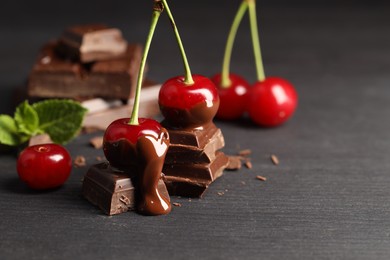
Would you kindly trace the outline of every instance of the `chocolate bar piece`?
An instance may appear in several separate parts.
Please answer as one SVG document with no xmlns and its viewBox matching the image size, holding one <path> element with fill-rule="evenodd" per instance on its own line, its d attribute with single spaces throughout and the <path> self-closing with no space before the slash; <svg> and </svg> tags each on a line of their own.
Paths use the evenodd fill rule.
<svg viewBox="0 0 390 260">
<path fill-rule="evenodd" d="M 160 123 L 169 131 L 170 139 L 170 144 L 178 144 L 199 147 L 197 148 L 203 149 L 205 146 L 218 130 L 215 124 L 212 122 L 201 127 L 189 130 L 185 129 L 174 129 L 165 121 Z"/>
<path fill-rule="evenodd" d="M 84 197 L 93 204 L 99 207 L 105 214 L 110 215 L 118 214 L 135 209 L 135 195 L 136 191 L 130 175 L 124 172 L 115 170 L 107 163 L 101 163 L 92 166 L 88 171 L 84 177 L 82 191 Z M 159 192 L 169 198 L 167 190 L 163 180 L 160 180 L 158 186 Z"/>
<path fill-rule="evenodd" d="M 215 160 L 208 164 L 164 164 L 163 171 L 166 177 L 171 176 L 186 178 L 193 180 L 198 180 L 203 181 L 201 180 L 213 181 L 222 175 L 222 171 L 228 165 L 229 161 L 228 157 L 222 152 L 217 151 Z"/>
<path fill-rule="evenodd" d="M 181 167 L 174 169 L 181 172 L 175 172 L 174 176 L 165 175 L 163 179 L 168 190 L 171 196 L 196 197 L 202 197 L 209 186 L 216 179 L 222 175 L 224 170 L 228 163 L 228 158 L 221 152 L 219 152 L 219 159 L 214 160 L 218 162 L 211 166 L 210 167 L 210 178 L 207 179 L 195 177 L 193 176 L 198 174 L 199 168 L 195 167 L 193 168 L 189 165 L 184 169 Z M 188 172 L 188 174 L 184 174 L 179 170 L 183 170 Z M 205 171 L 202 168 L 200 171 Z M 188 177 L 181 177 L 186 175 Z"/>
<path fill-rule="evenodd" d="M 168 152 L 165 159 L 165 164 L 198 164 L 211 163 L 216 157 L 216 151 L 224 147 L 225 143 L 224 138 L 220 129 L 217 130 L 209 140 L 207 136 L 202 136 L 202 138 L 208 139 L 203 149 L 193 146 L 181 144 L 170 144 Z M 202 143 L 205 141 L 201 139 Z"/>
<path fill-rule="evenodd" d="M 68 28 L 63 32 L 59 40 L 59 44 L 57 46 L 57 51 L 63 56 L 70 59 L 84 63 L 112 59 L 125 53 L 127 46 L 127 42 L 123 39 L 121 31 L 115 28 L 110 28 L 104 25 L 96 24 L 90 25 L 79 25 Z"/>
<path fill-rule="evenodd" d="M 29 78 L 28 87 L 28 95 L 34 97 L 81 98 L 87 98 L 98 97 L 128 100 L 132 97 L 135 89 L 142 51 L 141 45 L 128 45 L 126 52 L 121 56 L 111 60 L 99 61 L 85 65 L 74 61 L 62 59 L 54 52 L 58 42 L 52 42 L 45 45 L 42 50 L 37 61 L 33 67 Z"/>
</svg>

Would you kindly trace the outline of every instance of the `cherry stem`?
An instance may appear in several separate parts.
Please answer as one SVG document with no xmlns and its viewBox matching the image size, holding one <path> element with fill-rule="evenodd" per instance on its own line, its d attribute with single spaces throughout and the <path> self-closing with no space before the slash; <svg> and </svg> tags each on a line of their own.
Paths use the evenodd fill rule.
<svg viewBox="0 0 390 260">
<path fill-rule="evenodd" d="M 172 25 L 181 53 L 183 62 L 184 63 L 185 75 L 184 83 L 187 85 L 193 85 L 194 83 L 191 72 L 183 45 L 174 19 L 167 2 L 166 0 L 162 0 L 162 1 Z"/>
<path fill-rule="evenodd" d="M 152 15 L 152 19 L 150 28 L 145 45 L 138 75 L 136 90 L 134 101 L 133 108 L 131 116 L 129 123 L 131 125 L 139 125 L 138 119 L 141 88 L 143 80 L 143 76 L 146 62 L 148 54 L 154 33 L 158 20 L 162 11 L 164 11 L 160 8 L 155 7 Z"/>
<path fill-rule="evenodd" d="M 266 79 L 264 69 L 261 52 L 260 43 L 257 24 L 256 9 L 256 1 L 254 0 L 245 0 L 243 1 L 247 1 L 249 8 L 249 14 L 250 24 L 252 39 L 254 53 L 256 66 L 257 76 L 257 80 L 261 82 L 262 81 Z"/>
<path fill-rule="evenodd" d="M 227 88 L 231 86 L 231 81 L 229 76 L 230 72 L 230 64 L 233 46 L 237 31 L 239 26 L 246 11 L 247 11 L 248 5 L 247 1 L 242 1 L 242 2 L 236 14 L 231 27 L 226 44 L 224 56 L 222 69 L 221 76 L 221 87 L 223 88 Z"/>
</svg>

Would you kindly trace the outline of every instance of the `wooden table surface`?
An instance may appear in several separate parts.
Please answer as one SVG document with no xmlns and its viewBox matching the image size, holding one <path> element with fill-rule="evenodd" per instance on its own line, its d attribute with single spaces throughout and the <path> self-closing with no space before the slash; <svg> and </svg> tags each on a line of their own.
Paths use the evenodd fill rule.
<svg viewBox="0 0 390 260">
<path fill-rule="evenodd" d="M 73 157 L 83 154 L 87 160 L 87 167 L 74 168 L 68 182 L 61 188 L 48 192 L 33 192 L 18 180 L 15 167 L 16 159 L 13 155 L 0 155 L 0 254 L 2 259 L 390 259 L 390 5 L 360 0 L 357 4 L 338 4 L 322 1 L 319 5 L 280 1 L 265 1 L 264 6 L 258 6 L 262 45 L 267 75 L 283 76 L 294 84 L 299 94 L 299 107 L 293 119 L 281 127 L 270 129 L 256 127 L 244 119 L 236 122 L 215 122 L 222 130 L 226 140 L 225 153 L 234 154 L 243 149 L 252 149 L 252 169 L 244 168 L 237 172 L 227 172 L 210 187 L 202 199 L 171 198 L 173 202 L 182 203 L 167 216 L 145 217 L 132 212 L 110 217 L 104 215 L 81 196 L 81 181 L 87 169 L 104 153 L 89 146 L 89 139 L 101 132 L 80 136 L 66 146 Z M 57 37 L 66 26 L 80 23 L 101 22 L 120 28 L 130 42 L 144 42 L 150 20 L 150 3 L 124 4 L 120 1 L 88 1 L 77 4 L 71 0 L 63 4 L 47 2 L 43 5 L 28 1 L 12 1 L 0 18 L 0 61 L 1 113 L 13 113 L 11 96 L 18 86 L 23 86 L 40 46 L 46 41 Z M 220 69 L 225 39 L 239 1 L 186 1 L 171 0 L 171 8 L 175 15 L 193 72 L 210 76 Z M 149 59 L 149 77 L 161 82 L 168 78 L 182 73 L 181 58 L 165 15 L 158 26 Z M 248 24 L 246 20 L 240 28 L 232 63 L 232 70 L 254 82 L 255 74 Z M 272 154 L 277 155 L 281 163 L 277 166 L 273 165 L 268 157 Z M 268 177 L 264 183 L 256 179 L 256 174 Z"/>
</svg>

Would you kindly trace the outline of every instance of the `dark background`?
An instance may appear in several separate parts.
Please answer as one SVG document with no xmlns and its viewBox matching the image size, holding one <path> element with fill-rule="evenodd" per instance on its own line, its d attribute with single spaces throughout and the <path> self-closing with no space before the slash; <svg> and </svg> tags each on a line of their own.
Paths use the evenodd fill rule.
<svg viewBox="0 0 390 260">
<path fill-rule="evenodd" d="M 128 259 L 133 257 L 139 259 L 388 259 L 390 255 L 390 86 L 390 5 L 383 1 L 258 1 L 259 24 L 264 61 L 267 75 L 280 75 L 295 84 L 299 97 L 299 107 L 291 121 L 281 127 L 269 129 L 254 126 L 245 120 L 234 122 L 215 122 L 223 131 L 226 141 L 225 153 L 232 154 L 243 148 L 251 149 L 253 169 L 226 173 L 211 186 L 203 199 L 172 198 L 183 206 L 175 209 L 167 216 L 150 218 L 131 213 L 108 217 L 80 197 L 81 179 L 87 168 L 74 168 L 71 177 L 63 187 L 55 191 L 40 193 L 32 192 L 19 182 L 15 168 L 15 155 L 0 155 L 0 254 L 3 259 Z M 44 42 L 59 36 L 66 26 L 81 23 L 101 22 L 120 28 L 129 42 L 144 43 L 150 22 L 152 1 L 15 1 L 3 3 L 0 13 L 0 61 L 1 113 L 12 113 L 12 94 L 15 88 L 24 84 L 39 49 Z M 240 1 L 215 0 L 201 1 L 170 0 L 170 5 L 176 19 L 194 73 L 212 75 L 220 70 L 226 36 Z M 161 16 L 149 58 L 149 77 L 160 82 L 183 72 L 179 51 L 166 16 Z M 252 82 L 256 79 L 247 18 L 239 29 L 231 68 Z M 95 157 L 103 152 L 91 148 L 87 143 L 92 135 L 82 135 L 66 146 L 73 157 L 82 154 L 87 158 L 87 167 L 96 162 Z M 269 154 L 276 154 L 282 163 L 275 167 L 269 160 Z M 267 182 L 256 181 L 255 175 L 267 176 Z"/>
</svg>

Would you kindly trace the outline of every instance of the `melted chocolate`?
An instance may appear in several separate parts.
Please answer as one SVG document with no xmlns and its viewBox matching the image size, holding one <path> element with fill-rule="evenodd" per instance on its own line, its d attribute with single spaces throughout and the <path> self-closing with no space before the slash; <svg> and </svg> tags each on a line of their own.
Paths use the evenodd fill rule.
<svg viewBox="0 0 390 260">
<path fill-rule="evenodd" d="M 210 123 L 216 114 L 219 106 L 219 99 L 212 102 L 212 104 L 206 102 L 202 102 L 196 105 L 190 109 L 181 109 L 169 107 L 160 106 L 160 109 L 165 119 L 168 123 L 170 129 L 192 129 L 197 127 L 201 127 L 206 124 Z"/>
<path fill-rule="evenodd" d="M 135 145 L 131 143 L 126 139 L 121 139 L 115 142 L 106 142 L 104 148 L 107 152 L 107 158 L 112 166 L 124 171 L 128 172 L 129 169 L 137 169 L 138 176 L 135 176 L 136 182 L 137 183 L 136 187 L 139 192 L 139 197 L 137 200 L 137 210 L 141 213 L 147 215 L 160 215 L 169 213 L 171 211 L 171 207 L 169 197 L 159 192 L 158 183 L 161 178 L 164 161 L 169 145 L 169 135 L 165 128 L 161 128 L 161 131 L 157 137 L 153 135 L 145 135 L 140 137 Z"/>
</svg>

